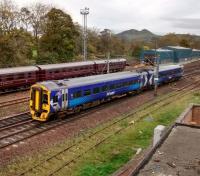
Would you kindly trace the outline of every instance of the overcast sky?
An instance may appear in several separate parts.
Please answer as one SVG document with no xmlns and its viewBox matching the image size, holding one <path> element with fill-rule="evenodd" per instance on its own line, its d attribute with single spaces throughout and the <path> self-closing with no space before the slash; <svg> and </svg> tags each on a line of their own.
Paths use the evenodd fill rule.
<svg viewBox="0 0 200 176">
<path fill-rule="evenodd" d="M 180 33 L 187 33 L 196 34 L 200 35 L 200 0 L 135 0 L 12 0 L 17 3 L 19 7 L 24 6 L 28 6 L 35 2 L 39 2 L 55 6 L 64 10 L 72 16 L 74 22 L 82 23 L 82 18 L 80 14 L 80 9 L 86 6 L 90 8 L 90 13 L 88 17 L 88 26 L 97 28 L 101 29 L 108 28 L 114 31 L 115 33 L 130 29 L 135 29 L 140 30 L 145 28 L 155 33 L 159 34 L 163 34 L 171 32 Z"/>
</svg>

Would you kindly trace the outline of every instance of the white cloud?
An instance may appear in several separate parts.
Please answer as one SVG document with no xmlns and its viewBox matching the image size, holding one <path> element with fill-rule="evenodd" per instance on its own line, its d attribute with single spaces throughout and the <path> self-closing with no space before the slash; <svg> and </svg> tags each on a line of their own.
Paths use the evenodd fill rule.
<svg viewBox="0 0 200 176">
<path fill-rule="evenodd" d="M 196 19 L 200 18 L 200 0 L 151 0 L 153 1 L 145 0 L 101 0 L 103 1 L 95 0 L 30 0 L 26 1 L 22 0 L 12 0 L 20 6 L 29 5 L 35 2 L 41 2 L 47 4 L 51 4 L 66 11 L 72 16 L 73 20 L 80 23 L 82 22 L 82 18 L 80 14 L 80 9 L 86 6 L 90 8 L 90 13 L 88 17 L 88 26 L 102 29 L 105 28 L 109 28 L 117 32 L 124 30 L 133 28 L 142 30 L 141 29 L 145 28 L 150 30 L 153 32 L 166 33 L 170 32 L 183 33 L 193 33 L 200 34 L 199 25 L 195 24 L 197 22 L 191 19 Z M 184 24 L 184 20 L 182 19 L 187 19 L 186 22 L 190 26 Z M 177 25 L 177 20 L 172 19 L 180 19 Z M 193 25 L 194 23 L 194 27 L 191 27 Z"/>
</svg>

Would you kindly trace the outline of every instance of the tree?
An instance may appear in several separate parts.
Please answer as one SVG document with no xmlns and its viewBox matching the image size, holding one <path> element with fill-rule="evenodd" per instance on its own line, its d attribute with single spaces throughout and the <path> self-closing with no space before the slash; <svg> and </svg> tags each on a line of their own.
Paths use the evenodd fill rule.
<svg viewBox="0 0 200 176">
<path fill-rule="evenodd" d="M 31 16 L 31 14 L 30 10 L 26 7 L 22 7 L 19 13 L 19 18 L 20 22 L 19 20 L 20 26 L 20 27 L 24 29 L 25 31 L 29 31 L 28 30 L 30 26 L 31 18 L 30 14 Z"/>
<path fill-rule="evenodd" d="M 50 9 L 49 6 L 44 5 L 40 3 L 35 3 L 37 4 L 34 4 L 31 8 L 28 19 L 30 20 L 30 24 L 33 31 L 33 34 L 36 42 L 38 43 L 39 37 L 40 36 L 44 33 L 45 17 L 49 10 Z"/>
<path fill-rule="evenodd" d="M 181 41 L 179 42 L 180 46 L 185 47 L 190 47 L 190 44 L 188 40 L 183 38 L 184 39 L 179 40 Z"/>
<path fill-rule="evenodd" d="M 0 38 L 0 67 L 8 67 L 24 65 L 29 65 L 32 61 L 32 38 L 31 34 L 21 29 L 20 30 L 16 29 L 10 31 L 10 33 L 6 35 L 1 35 Z"/>
<path fill-rule="evenodd" d="M 175 34 L 173 33 L 169 33 L 171 34 L 168 34 L 160 38 L 159 42 L 158 40 L 158 45 L 161 47 L 166 46 L 175 45 L 173 46 L 179 45 L 179 41 L 180 41 L 179 37 Z"/>
<path fill-rule="evenodd" d="M 45 17 L 45 22 L 46 20 L 44 33 L 42 36 L 40 40 L 40 58 L 37 63 L 46 63 L 51 62 L 49 63 L 63 62 L 70 61 L 74 57 L 75 49 L 75 41 L 76 37 L 78 34 L 70 16 L 62 11 L 62 10 L 54 8 L 52 8 L 47 14 Z"/>
<path fill-rule="evenodd" d="M 3 34 L 8 34 L 9 32 L 17 27 L 17 12 L 13 9 L 16 9 L 16 7 L 14 6 L 12 1 L 10 0 L 2 0 L 4 1 L 0 2 L 0 32 Z"/>
</svg>

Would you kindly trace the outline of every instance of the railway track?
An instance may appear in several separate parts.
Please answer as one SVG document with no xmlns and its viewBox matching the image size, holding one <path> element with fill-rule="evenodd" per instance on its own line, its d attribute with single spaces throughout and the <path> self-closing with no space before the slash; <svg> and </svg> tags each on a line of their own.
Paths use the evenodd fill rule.
<svg viewBox="0 0 200 176">
<path fill-rule="evenodd" d="M 21 92 L 26 91 L 30 89 L 30 87 L 25 87 L 27 88 L 23 88 L 11 90 L 1 91 L 0 89 L 0 95 L 11 94 L 11 93 L 15 93 L 20 91 Z"/>
<path fill-rule="evenodd" d="M 29 101 L 29 97 L 24 97 L 22 98 L 14 99 L 2 102 L 0 102 L 0 108 L 6 107 L 9 106 L 16 104 L 25 103 L 23 102 L 28 102 Z"/>
<path fill-rule="evenodd" d="M 40 174 L 49 175 L 49 176 L 57 174 L 61 172 L 66 173 L 66 169 L 71 166 L 81 157 L 86 153 L 98 146 L 111 137 L 120 132 L 132 126 L 131 124 L 126 127 L 121 126 L 119 128 L 119 124 L 124 121 L 131 120 L 131 119 L 135 121 L 139 120 L 144 117 L 175 101 L 184 97 L 185 96 L 198 89 L 200 83 L 199 82 L 199 81 L 193 85 L 189 85 L 183 88 L 182 87 L 182 91 L 174 91 L 177 93 L 173 93 L 166 101 L 165 97 L 161 98 L 160 99 L 148 104 L 148 105 L 126 115 L 110 124 L 91 134 L 87 136 L 83 139 L 72 145 L 68 146 L 64 149 L 57 153 L 49 157 L 45 160 L 40 163 L 39 163 L 26 171 L 20 174 L 20 176 L 25 175 L 29 173 L 36 174 L 39 172 Z M 147 109 L 150 108 L 149 112 L 141 113 L 141 110 L 145 110 Z M 134 115 L 134 119 L 130 118 Z M 83 152 L 81 149 L 84 148 Z M 86 145 L 88 147 L 83 147 Z M 40 172 L 43 171 L 44 173 Z"/>
</svg>

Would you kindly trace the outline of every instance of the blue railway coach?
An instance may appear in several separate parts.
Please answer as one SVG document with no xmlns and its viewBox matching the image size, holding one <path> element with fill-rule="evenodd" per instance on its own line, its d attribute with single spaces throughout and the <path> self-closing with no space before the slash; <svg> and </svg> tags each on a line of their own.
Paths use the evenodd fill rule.
<svg viewBox="0 0 200 176">
<path fill-rule="evenodd" d="M 141 91 L 143 89 L 148 88 L 154 85 L 154 74 L 153 70 L 145 70 L 138 72 L 127 72 L 115 73 L 100 75 L 77 78 L 70 79 L 66 80 L 61 80 L 41 82 L 36 84 L 31 87 L 31 92 L 30 107 L 33 120 L 45 121 L 49 119 L 49 117 L 54 115 L 60 112 L 77 112 L 83 109 L 97 105 L 103 102 L 111 100 L 111 99 L 120 97 L 129 93 L 133 93 Z M 160 68 L 159 77 L 160 75 L 159 84 L 162 84 L 174 80 L 179 79 L 182 75 L 182 67 L 174 65 L 172 66 L 164 66 Z"/>
</svg>

